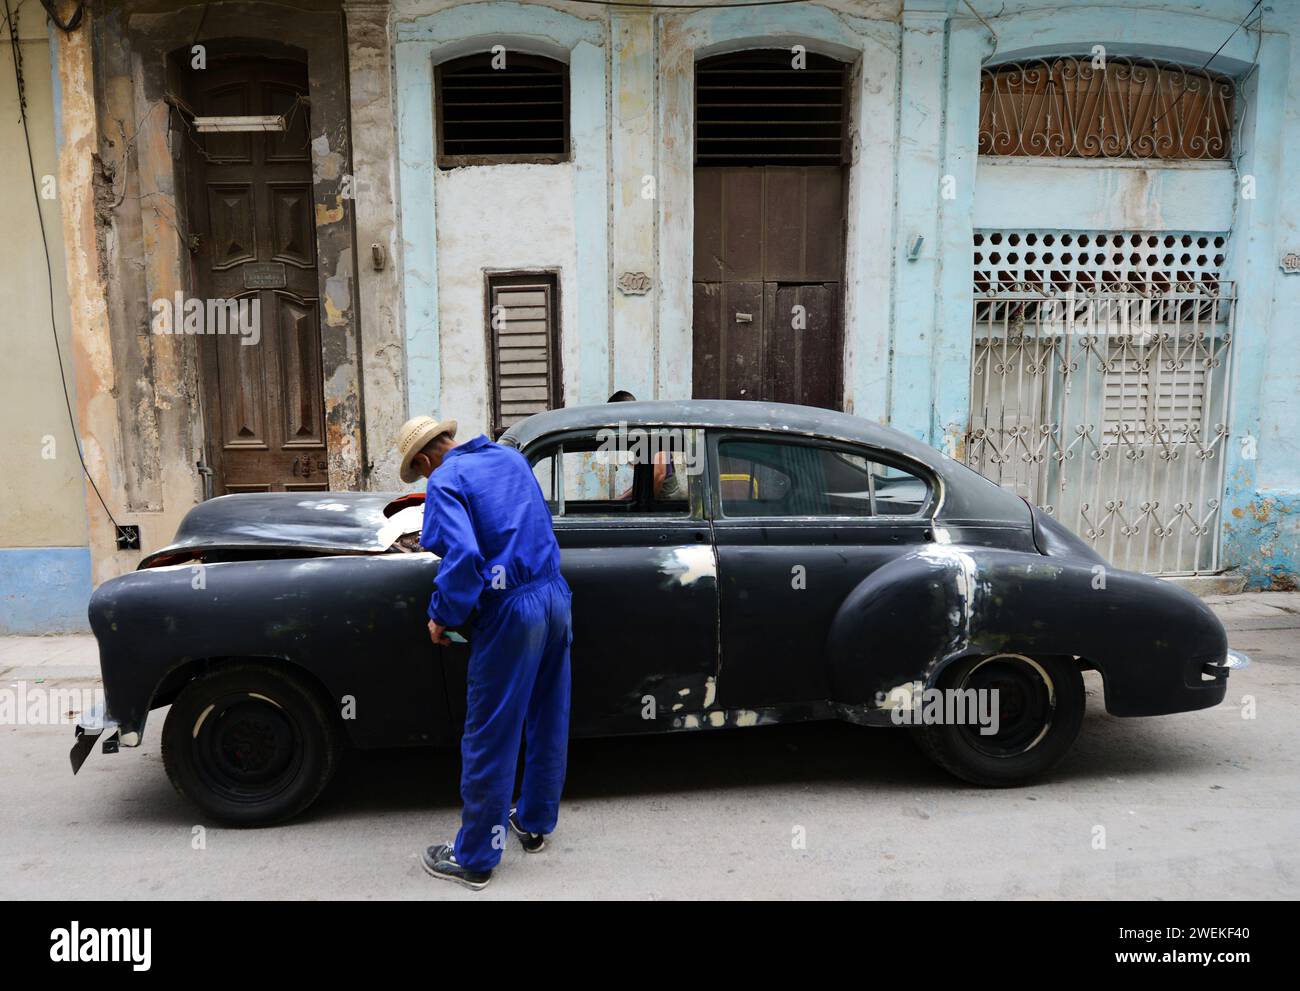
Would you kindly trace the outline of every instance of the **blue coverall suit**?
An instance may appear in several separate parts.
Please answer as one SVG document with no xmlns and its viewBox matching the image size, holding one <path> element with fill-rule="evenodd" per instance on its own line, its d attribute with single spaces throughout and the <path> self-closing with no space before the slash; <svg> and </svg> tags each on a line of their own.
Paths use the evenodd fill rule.
<svg viewBox="0 0 1300 991">
<path fill-rule="evenodd" d="M 481 435 L 451 449 L 428 480 L 420 546 L 442 557 L 427 615 L 444 627 L 461 627 L 478 610 L 470 631 L 466 719 L 462 743 L 462 825 L 454 845 L 456 860 L 466 869 L 488 871 L 499 862 L 504 846 L 522 732 L 526 731 L 525 770 L 517 813 L 521 826 L 529 832 L 548 834 L 555 829 L 566 767 L 570 698 L 571 593 L 560 572 L 560 558 L 549 511 L 529 465 L 518 451 L 492 443 Z"/>
</svg>

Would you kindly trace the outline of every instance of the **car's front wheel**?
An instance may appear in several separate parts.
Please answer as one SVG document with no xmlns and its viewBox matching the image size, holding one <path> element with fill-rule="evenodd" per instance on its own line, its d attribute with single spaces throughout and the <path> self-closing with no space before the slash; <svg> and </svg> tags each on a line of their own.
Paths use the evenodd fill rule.
<svg viewBox="0 0 1300 991">
<path fill-rule="evenodd" d="M 162 755 L 168 776 L 178 791 L 219 822 L 239 826 L 267 825 L 289 819 L 307 808 L 326 787 L 339 760 L 342 738 L 335 721 L 311 686 L 291 672 L 268 665 L 241 663 L 212 670 L 192 680 L 173 703 L 162 732 Z"/>
<path fill-rule="evenodd" d="M 959 778 L 983 786 L 1001 787 L 1019 785 L 1047 771 L 1066 754 L 1079 732 L 1084 715 L 1086 695 L 1079 666 L 1072 657 L 1047 656 L 1036 658 L 1008 653 L 960 660 L 944 671 L 936 687 L 945 690 L 945 697 L 958 698 L 949 693 L 960 690 L 963 707 L 952 711 L 974 712 L 986 718 L 923 724 L 914 731 L 918 744 L 931 759 Z"/>
</svg>

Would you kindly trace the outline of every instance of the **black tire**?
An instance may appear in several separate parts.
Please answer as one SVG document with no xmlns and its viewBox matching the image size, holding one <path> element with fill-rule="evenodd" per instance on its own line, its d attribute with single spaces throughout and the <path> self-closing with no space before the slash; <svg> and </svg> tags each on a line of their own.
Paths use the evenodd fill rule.
<svg viewBox="0 0 1300 991">
<path fill-rule="evenodd" d="M 990 787 L 1008 787 L 1023 784 L 1051 769 L 1067 752 L 1080 730 L 1087 702 L 1080 668 L 1074 658 L 1053 656 L 1033 658 L 1017 654 L 1002 654 L 958 660 L 941 674 L 937 688 L 999 688 L 999 733 L 983 737 L 976 725 L 935 724 L 918 726 L 912 733 L 923 752 L 950 773 L 970 783 Z"/>
<path fill-rule="evenodd" d="M 231 826 L 260 826 L 282 822 L 304 811 L 321 794 L 335 771 L 342 750 L 342 736 L 337 723 L 313 687 L 294 673 L 265 664 L 237 663 L 200 675 L 185 687 L 171 707 L 162 732 L 162 757 L 169 777 L 176 790 L 217 821 Z"/>
</svg>

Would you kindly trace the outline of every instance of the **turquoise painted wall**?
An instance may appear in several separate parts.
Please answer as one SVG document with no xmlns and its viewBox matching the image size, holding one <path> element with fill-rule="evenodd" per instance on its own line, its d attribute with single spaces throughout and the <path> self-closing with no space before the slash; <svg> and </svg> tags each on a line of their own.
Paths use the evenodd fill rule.
<svg viewBox="0 0 1300 991">
<path fill-rule="evenodd" d="M 89 632 L 87 609 L 92 588 L 90 551 L 87 547 L 46 547 L 42 548 L 0 548 L 0 635 L 39 635 L 61 633 Z"/>
<path fill-rule="evenodd" d="M 441 62 L 500 44 L 511 50 L 532 52 L 563 60 L 570 66 L 570 137 L 576 175 L 572 203 L 563 205 L 574 217 L 578 297 L 577 303 L 580 365 L 578 394 L 569 401 L 596 402 L 608 396 L 608 250 L 609 242 L 607 172 L 607 26 L 601 18 L 575 16 L 545 5 L 495 1 L 429 9 L 423 4 L 394 4 L 394 62 L 403 258 L 403 306 L 407 356 L 407 402 L 412 413 L 441 409 L 441 362 L 438 293 L 438 206 L 435 193 L 435 122 L 433 66 Z M 511 260 L 503 257 L 501 267 L 509 267 Z"/>
</svg>

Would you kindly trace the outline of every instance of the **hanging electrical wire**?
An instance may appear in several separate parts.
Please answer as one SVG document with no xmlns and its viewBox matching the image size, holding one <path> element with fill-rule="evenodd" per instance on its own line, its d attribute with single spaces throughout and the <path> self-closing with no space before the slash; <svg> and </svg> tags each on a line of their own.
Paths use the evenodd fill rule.
<svg viewBox="0 0 1300 991">
<path fill-rule="evenodd" d="M 1247 22 L 1261 6 L 1264 0 L 1256 0 L 1253 6 L 1229 34 L 1200 69 L 1205 70 L 1224 49 L 1236 34 Z M 1177 109 L 1186 93 L 1188 88 L 1184 88 L 1179 94 L 1174 103 L 1162 114 L 1153 121 L 1151 127 L 1154 128 L 1163 118 Z"/>
</svg>

